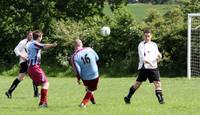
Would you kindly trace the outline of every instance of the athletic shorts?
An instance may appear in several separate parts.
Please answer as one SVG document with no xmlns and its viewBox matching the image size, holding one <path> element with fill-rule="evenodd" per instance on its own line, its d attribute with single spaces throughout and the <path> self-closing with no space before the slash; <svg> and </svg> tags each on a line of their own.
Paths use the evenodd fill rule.
<svg viewBox="0 0 200 115">
<path fill-rule="evenodd" d="M 147 79 L 148 77 L 149 82 L 152 83 L 154 81 L 160 81 L 160 76 L 159 69 L 141 69 L 140 68 L 138 77 L 136 81 L 141 82 L 148 80 Z"/>
<path fill-rule="evenodd" d="M 19 73 L 27 73 L 28 68 L 28 64 L 26 60 L 25 62 L 20 63 L 20 68 Z"/>
<path fill-rule="evenodd" d="M 84 85 L 85 87 L 86 85 L 86 87 L 89 91 L 93 91 L 97 90 L 98 80 L 99 82 L 99 76 L 98 78 L 91 80 L 82 80 Z"/>
<path fill-rule="evenodd" d="M 34 82 L 36 86 L 42 85 L 44 83 L 48 82 L 48 80 L 44 72 L 40 66 L 41 65 L 36 65 L 32 66 L 29 66 L 28 71 L 28 73 L 31 78 Z"/>
</svg>

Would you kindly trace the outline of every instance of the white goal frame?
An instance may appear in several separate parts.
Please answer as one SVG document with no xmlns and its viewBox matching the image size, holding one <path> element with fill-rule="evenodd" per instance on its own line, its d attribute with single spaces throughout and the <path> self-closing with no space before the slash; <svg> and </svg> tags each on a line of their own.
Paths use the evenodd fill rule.
<svg viewBox="0 0 200 115">
<path fill-rule="evenodd" d="M 187 75 L 188 79 L 191 79 L 191 39 L 192 35 L 191 37 L 192 32 L 191 34 L 192 30 L 192 17 L 195 17 L 200 16 L 200 13 L 191 13 L 189 14 L 188 15 L 188 27 L 187 42 Z"/>
</svg>

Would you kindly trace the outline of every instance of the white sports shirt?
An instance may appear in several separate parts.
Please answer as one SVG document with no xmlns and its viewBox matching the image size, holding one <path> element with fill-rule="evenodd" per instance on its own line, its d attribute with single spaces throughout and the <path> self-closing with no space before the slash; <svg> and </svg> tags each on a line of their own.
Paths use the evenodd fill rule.
<svg viewBox="0 0 200 115">
<path fill-rule="evenodd" d="M 157 61 L 159 55 L 161 59 L 161 55 L 159 51 L 156 43 L 151 41 L 146 43 L 144 42 L 146 41 L 142 41 L 138 46 L 139 62 L 138 69 L 141 69 L 144 63 L 145 70 L 146 69 L 155 69 L 159 66 L 157 66 Z M 143 62 L 148 61 L 150 63 L 152 64 L 145 63 Z"/>
<path fill-rule="evenodd" d="M 27 54 L 26 49 L 27 46 L 29 41 L 28 40 L 26 37 L 25 39 L 21 40 L 17 46 L 15 47 L 14 51 L 17 57 L 18 56 L 21 54 Z M 20 63 L 27 61 L 28 60 L 25 60 L 20 57 L 20 60 L 19 58 Z"/>
</svg>

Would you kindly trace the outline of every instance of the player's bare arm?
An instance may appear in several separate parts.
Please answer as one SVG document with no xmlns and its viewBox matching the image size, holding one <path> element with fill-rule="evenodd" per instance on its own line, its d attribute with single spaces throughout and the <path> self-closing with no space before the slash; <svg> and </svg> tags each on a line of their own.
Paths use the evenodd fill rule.
<svg viewBox="0 0 200 115">
<path fill-rule="evenodd" d="M 44 49 L 52 48 L 57 46 L 57 43 L 53 43 L 51 44 L 46 44 L 44 45 Z"/>
</svg>

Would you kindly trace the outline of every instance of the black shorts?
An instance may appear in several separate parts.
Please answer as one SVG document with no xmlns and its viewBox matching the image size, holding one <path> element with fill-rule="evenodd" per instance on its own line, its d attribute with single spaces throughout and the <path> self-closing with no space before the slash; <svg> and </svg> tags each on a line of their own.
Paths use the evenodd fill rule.
<svg viewBox="0 0 200 115">
<path fill-rule="evenodd" d="M 141 82 L 148 80 L 147 79 L 148 77 L 149 82 L 152 83 L 154 81 L 160 81 L 160 74 L 159 69 L 140 69 L 139 72 L 139 74 L 136 81 Z"/>
<path fill-rule="evenodd" d="M 27 73 L 28 68 L 28 64 L 26 60 L 25 62 L 20 63 L 20 68 L 19 73 Z"/>
</svg>

